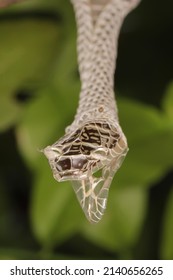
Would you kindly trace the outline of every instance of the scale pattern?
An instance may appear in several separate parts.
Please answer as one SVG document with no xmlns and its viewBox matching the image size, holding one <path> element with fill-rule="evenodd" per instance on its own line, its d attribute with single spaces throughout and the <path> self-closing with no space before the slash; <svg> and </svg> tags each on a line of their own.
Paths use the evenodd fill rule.
<svg viewBox="0 0 173 280">
<path fill-rule="evenodd" d="M 81 89 L 78 109 L 72 124 L 66 128 L 66 134 L 54 144 L 45 148 L 44 152 L 49 161 L 50 165 L 52 169 L 54 178 L 58 181 L 71 180 L 72 184 L 81 206 L 86 216 L 90 222 L 97 222 L 101 219 L 106 207 L 109 188 L 114 175 L 119 168 L 128 150 L 126 138 L 119 124 L 116 104 L 114 92 L 114 74 L 116 63 L 118 38 L 121 26 L 126 15 L 137 6 L 140 0 L 71 0 L 74 8 L 76 19 L 78 35 L 77 43 L 78 57 L 78 61 L 81 83 Z"/>
</svg>

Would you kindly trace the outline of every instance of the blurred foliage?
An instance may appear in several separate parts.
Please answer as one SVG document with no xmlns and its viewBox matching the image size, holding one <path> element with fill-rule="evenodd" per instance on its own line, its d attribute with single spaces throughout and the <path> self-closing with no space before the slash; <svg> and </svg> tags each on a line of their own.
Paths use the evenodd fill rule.
<svg viewBox="0 0 173 280">
<path fill-rule="evenodd" d="M 169 38 L 173 26 L 171 10 L 173 4 L 165 5 L 165 22 L 161 15 L 163 8 L 161 1 L 157 1 L 158 10 L 153 18 L 154 2 L 144 1 L 126 20 L 120 36 L 116 78 L 116 88 L 120 121 L 128 140 L 130 150 L 123 165 L 114 178 L 110 191 L 106 213 L 98 225 L 90 225 L 82 213 L 70 184 L 66 182 L 59 184 L 54 180 L 46 159 L 39 151 L 47 145 L 56 141 L 64 132 L 64 128 L 72 121 L 77 106 L 80 83 L 78 75 L 76 53 L 76 34 L 74 14 L 69 0 L 32 0 L 19 3 L 0 10 L 0 151 L 1 155 L 0 182 L 0 259 L 70 259 L 74 258 L 105 259 L 109 258 L 122 259 L 146 258 L 151 259 L 173 259 L 173 175 L 171 171 L 173 167 L 173 82 L 171 58 L 173 45 Z"/>
</svg>

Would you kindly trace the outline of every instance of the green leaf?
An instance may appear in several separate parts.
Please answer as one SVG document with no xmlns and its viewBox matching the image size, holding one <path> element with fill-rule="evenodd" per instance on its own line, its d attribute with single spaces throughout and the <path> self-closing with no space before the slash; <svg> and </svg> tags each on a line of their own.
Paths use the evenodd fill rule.
<svg viewBox="0 0 173 280">
<path fill-rule="evenodd" d="M 68 23 L 71 19 L 70 17 L 69 19 L 69 14 L 72 13 L 72 6 L 70 2 L 71 1 L 57 0 L 48 0 L 50 1 L 44 0 L 31 0 L 27 1 L 25 0 L 21 0 L 20 2 L 13 5 L 8 6 L 8 8 L 6 9 L 0 9 L 0 15 L 3 14 L 3 15 L 20 14 L 27 12 L 33 13 L 31 12 L 36 11 L 45 11 L 51 14 L 52 12 L 55 16 L 56 11 L 58 15 L 61 14 L 61 16 L 65 17 L 66 15 Z M 70 28 L 70 23 L 69 26 Z"/>
<path fill-rule="evenodd" d="M 98 224 L 94 225 L 90 225 L 86 223 L 82 230 L 82 234 L 88 239 L 101 247 L 111 251 L 119 251 L 126 250 L 131 247 L 136 241 L 138 237 L 145 217 L 147 204 L 147 192 L 145 189 L 138 187 L 139 188 L 119 189 L 111 189 L 110 192 L 107 209 L 105 214 L 102 220 Z"/>
<path fill-rule="evenodd" d="M 0 96 L 0 131 L 2 132 L 4 131 L 15 123 L 16 123 L 21 113 L 22 108 L 21 107 L 13 98 L 14 97 L 9 97 L 9 92 L 4 90 L 3 92 L 2 88 L 0 89 L 2 93 Z"/>
<path fill-rule="evenodd" d="M 23 107 L 23 104 L 19 103 L 16 97 L 17 92 L 24 89 L 30 89 L 49 77 L 48 75 L 50 67 L 53 63 L 53 59 L 57 49 L 58 37 L 57 26 L 53 22 L 46 20 L 23 19 L 21 20 L 17 20 L 1 21 L 0 24 L 0 67 L 0 120 L 0 130 L 4 130 L 15 123 L 21 115 Z"/>
<path fill-rule="evenodd" d="M 122 100 L 119 104 L 120 122 L 127 138 L 129 147 L 129 151 L 121 168 L 117 173 L 114 179 L 115 184 L 119 187 L 139 186 L 149 186 L 165 174 L 165 172 L 173 166 L 173 151 L 172 147 L 173 139 L 173 127 L 172 125 L 162 112 L 160 112 L 153 107 L 150 107 L 134 101 L 126 100 Z"/>
<path fill-rule="evenodd" d="M 59 132 L 61 123 L 61 116 L 58 110 L 52 94 L 53 91 L 45 89 L 44 93 L 42 92 L 34 101 L 29 103 L 26 107 L 22 117 L 16 129 L 16 133 L 18 145 L 20 151 L 23 156 L 28 164 L 32 167 L 36 164 L 37 159 L 41 157 L 39 150 L 43 149 L 47 145 L 51 142 L 53 137 L 61 137 Z M 53 139 L 56 140 L 56 138 Z"/>
<path fill-rule="evenodd" d="M 162 236 L 161 240 L 160 255 L 162 259 L 173 259 L 173 187 L 170 194 L 170 195 L 168 199 L 166 208 L 164 216 L 163 225 Z"/>
<path fill-rule="evenodd" d="M 81 224 L 82 211 L 80 212 L 79 206 L 74 194 L 72 188 L 69 183 L 65 182 L 61 184 L 54 180 L 46 158 L 44 158 L 40 163 L 36 176 L 34 184 L 33 189 L 31 204 L 31 221 L 33 232 L 36 237 L 43 246 L 47 248 L 52 247 L 56 244 L 61 243 L 72 235 L 77 231 Z"/>
<path fill-rule="evenodd" d="M 64 41 L 64 45 L 62 50 L 61 51 L 57 61 L 54 74 L 52 78 L 52 82 L 53 86 L 57 89 L 57 93 L 54 98 L 57 98 L 57 102 L 63 102 L 64 106 L 62 106 L 61 105 L 62 111 L 62 115 L 63 113 L 65 117 L 68 112 L 69 112 L 74 114 L 78 104 L 79 95 L 80 91 L 80 84 L 79 77 L 77 74 L 78 69 L 77 67 L 76 44 L 76 39 L 74 35 L 75 34 L 69 34 L 68 38 Z M 65 105 L 66 110 L 63 110 Z"/>
</svg>

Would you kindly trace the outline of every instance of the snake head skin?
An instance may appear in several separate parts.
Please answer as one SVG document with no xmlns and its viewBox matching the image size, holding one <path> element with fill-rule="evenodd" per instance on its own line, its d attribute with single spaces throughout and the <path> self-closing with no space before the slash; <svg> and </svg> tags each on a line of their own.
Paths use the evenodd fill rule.
<svg viewBox="0 0 173 280">
<path fill-rule="evenodd" d="M 48 159 L 53 172 L 54 178 L 59 182 L 67 180 L 82 180 L 87 178 L 101 168 L 107 164 L 113 158 L 124 152 L 126 148 L 127 144 L 125 138 L 120 140 L 122 132 L 118 131 L 118 129 L 107 122 L 93 122 L 87 123 L 72 133 L 67 134 L 54 144 L 45 148 L 44 153 Z M 122 145 L 123 147 L 119 146 Z"/>
<path fill-rule="evenodd" d="M 49 146 L 44 149 L 44 153 L 48 159 L 53 172 L 54 178 L 58 181 L 63 181 L 68 180 L 72 181 L 73 188 L 76 194 L 82 208 L 86 216 L 90 222 L 98 222 L 101 218 L 106 207 L 108 193 L 111 182 L 115 173 L 119 168 L 128 150 L 126 139 L 119 125 L 116 126 L 102 120 L 103 121 L 88 122 L 83 125 L 73 133 L 68 133 L 57 142 L 51 146 Z M 99 177 L 97 172 L 97 171 L 99 171 Z"/>
</svg>

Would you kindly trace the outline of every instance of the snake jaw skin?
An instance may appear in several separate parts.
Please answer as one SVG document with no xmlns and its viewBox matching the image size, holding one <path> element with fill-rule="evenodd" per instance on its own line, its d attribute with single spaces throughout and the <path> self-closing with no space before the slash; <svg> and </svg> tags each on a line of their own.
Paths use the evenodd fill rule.
<svg viewBox="0 0 173 280">
<path fill-rule="evenodd" d="M 45 148 L 43 151 L 49 162 L 55 179 L 60 182 L 70 180 L 82 208 L 88 220 L 92 223 L 96 223 L 100 221 L 106 208 L 109 189 L 114 175 L 121 165 L 128 151 L 128 147 L 126 138 L 119 124 L 118 115 L 114 91 L 114 74 L 116 63 L 118 37 L 121 26 L 125 17 L 132 9 L 136 7 L 140 0 L 71 0 L 75 12 L 78 34 L 77 46 L 78 48 L 78 60 L 81 83 L 81 89 L 78 109 L 72 124 L 66 128 L 65 135 L 52 145 Z"/>
</svg>

